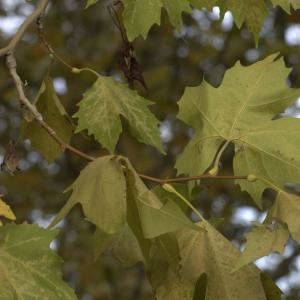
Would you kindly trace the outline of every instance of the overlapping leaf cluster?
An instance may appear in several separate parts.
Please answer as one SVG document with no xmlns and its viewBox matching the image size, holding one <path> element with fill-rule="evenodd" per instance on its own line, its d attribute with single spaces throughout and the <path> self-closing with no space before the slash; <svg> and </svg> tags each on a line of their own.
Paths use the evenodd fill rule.
<svg viewBox="0 0 300 300">
<path fill-rule="evenodd" d="M 149 272 L 149 278 L 157 299 L 202 299 L 205 295 L 211 299 L 220 299 L 221 294 L 224 299 L 266 299 L 267 290 L 262 281 L 260 271 L 248 262 L 241 270 L 234 271 L 233 267 L 239 263 L 239 251 L 208 222 L 204 221 L 198 224 L 192 223 L 171 194 L 158 187 L 153 191 L 149 190 L 141 180 L 129 161 L 125 157 L 107 156 L 99 158 L 92 162 L 81 172 L 79 176 L 69 189 L 72 193 L 68 201 L 50 225 L 53 226 L 62 220 L 75 204 L 80 203 L 87 219 L 97 226 L 95 237 L 95 250 L 97 256 L 109 248 L 125 267 L 132 266 L 141 260 Z M 207 275 L 207 282 L 200 282 L 201 288 L 199 286 L 199 279 Z M 271 290 L 276 290 L 276 286 L 271 286 Z"/>
<path fill-rule="evenodd" d="M 239 28 L 245 23 L 254 36 L 257 44 L 259 35 L 268 13 L 267 1 L 263 0 L 242 0 L 238 1 L 234 0 L 123 0 L 124 7 L 123 18 L 129 40 L 133 40 L 141 34 L 145 39 L 151 27 L 155 24 L 160 24 L 161 14 L 162 7 L 166 10 L 169 16 L 170 21 L 175 28 L 180 29 L 182 22 L 182 12 L 191 12 L 192 7 L 200 9 L 206 8 L 210 10 L 215 6 L 219 6 L 222 16 L 228 11 L 232 13 L 236 24 Z M 272 5 L 282 7 L 285 11 L 289 13 L 291 9 L 300 9 L 300 0 L 272 0 Z M 96 0 L 89 0 L 86 6 L 88 7 L 98 1 Z"/>
</svg>

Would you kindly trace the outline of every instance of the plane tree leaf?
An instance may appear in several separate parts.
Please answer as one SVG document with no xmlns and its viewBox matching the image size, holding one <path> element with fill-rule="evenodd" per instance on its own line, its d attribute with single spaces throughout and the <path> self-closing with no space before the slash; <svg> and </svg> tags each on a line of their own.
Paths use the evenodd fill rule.
<svg viewBox="0 0 300 300">
<path fill-rule="evenodd" d="M 267 300 L 281 300 L 282 298 L 283 293 L 270 277 L 270 276 L 263 272 L 261 274 L 261 278 L 263 286 L 265 291 L 266 297 Z"/>
<path fill-rule="evenodd" d="M 213 162 L 217 152 L 221 145 L 226 142 L 232 142 L 235 147 L 235 154 L 233 164 L 235 175 L 245 175 L 254 174 L 279 187 L 283 187 L 285 182 L 300 182 L 300 154 L 298 150 L 300 146 L 299 132 L 300 128 L 300 120 L 293 118 L 272 119 L 283 111 L 299 97 L 300 89 L 292 89 L 287 87 L 286 78 L 290 70 L 284 66 L 283 59 L 274 60 L 277 55 L 271 55 L 265 59 L 252 65 L 245 67 L 238 63 L 226 73 L 221 87 L 215 88 L 204 82 L 198 87 L 187 88 L 179 103 L 179 111 L 178 118 L 196 129 L 195 134 L 178 160 L 176 166 L 179 173 L 186 173 L 192 175 L 199 175 L 205 172 Z M 259 206 L 261 194 L 265 188 L 271 186 L 264 181 L 249 182 L 245 180 L 239 180 L 238 182 L 243 190 L 248 191 Z"/>
<path fill-rule="evenodd" d="M 250 263 L 273 252 L 277 252 L 282 254 L 289 237 L 289 233 L 286 227 L 287 226 L 280 223 L 266 225 L 264 224 L 258 224 L 254 225 L 253 229 L 245 236 L 247 240 L 245 249 L 240 256 L 235 266 L 234 265 L 234 270 L 237 270 Z"/>
<path fill-rule="evenodd" d="M 175 231 L 184 228 L 194 228 L 195 226 L 189 219 L 175 202 L 171 200 L 164 203 L 161 202 L 154 193 L 147 188 L 139 177 L 130 163 L 127 159 L 123 159 L 126 166 L 127 192 L 127 200 L 131 202 L 128 206 L 128 210 L 136 211 L 144 238 L 153 238 L 166 233 Z M 135 228 L 138 228 L 136 224 Z"/>
<path fill-rule="evenodd" d="M 232 12 L 235 22 L 239 29 L 244 23 L 245 23 L 251 33 L 253 33 L 256 43 L 258 43 L 259 34 L 263 25 L 268 14 L 268 9 L 266 4 L 264 0 L 242 0 L 238 1 L 232 0 L 221 0 L 220 3 L 221 9 L 224 13 L 228 10 Z"/>
<path fill-rule="evenodd" d="M 163 152 L 163 148 L 158 127 L 159 122 L 147 107 L 151 102 L 138 95 L 137 92 L 128 88 L 127 84 L 119 83 L 110 77 L 99 76 L 91 88 L 85 93 L 83 98 L 79 104 L 79 111 L 74 115 L 78 120 L 77 132 L 87 129 L 89 134 L 93 134 L 100 143 L 112 153 L 115 149 L 119 136 L 122 131 L 120 116 L 122 116 L 127 120 L 132 133 L 139 141 L 155 147 Z"/>
<path fill-rule="evenodd" d="M 48 77 L 44 79 L 36 100 L 34 103 L 37 109 L 42 115 L 44 120 L 57 134 L 65 143 L 69 143 L 72 135 L 73 127 L 65 110 L 55 92 L 52 79 Z M 28 122 L 24 121 L 22 128 L 22 134 L 23 138 L 31 140 L 32 147 L 41 153 L 49 163 L 53 162 L 62 152 L 61 148 L 37 122 L 33 120 L 34 121 Z"/>
<path fill-rule="evenodd" d="M 0 298 L 4 300 L 29 300 L 48 299 L 71 300 L 77 299 L 74 292 L 63 280 L 60 268 L 61 260 L 54 252 L 49 249 L 50 242 L 54 239 L 58 232 L 55 230 L 48 230 L 40 228 L 35 225 L 22 224 L 22 225 L 8 224 L 0 228 Z"/>
<path fill-rule="evenodd" d="M 289 13 L 292 6 L 295 9 L 300 9 L 300 1 L 298 0 L 271 0 L 274 5 L 278 5 L 282 7 L 285 11 Z"/>
<path fill-rule="evenodd" d="M 0 197 L 0 217 L 3 217 L 9 220 L 14 221 L 16 220 L 16 216 L 15 215 L 11 209 L 9 205 L 7 205 Z M 1 218 L 0 221 L 0 227 L 2 223 L 1 222 Z"/>
<path fill-rule="evenodd" d="M 207 274 L 206 299 L 215 300 L 223 299 L 234 300 L 242 299 L 247 300 L 266 300 L 264 290 L 260 278 L 260 272 L 255 266 L 250 264 L 235 272 L 231 272 L 239 257 L 239 251 L 224 237 L 212 226 L 207 222 L 199 223 L 199 230 L 183 230 L 178 233 L 178 240 L 180 252 L 182 258 L 181 263 L 182 266 L 181 273 L 182 278 L 194 286 L 202 274 Z M 194 299 L 186 297 L 185 299 Z"/>
<path fill-rule="evenodd" d="M 87 0 L 85 8 L 87 8 L 97 3 L 99 1 L 97 0 Z"/>
<path fill-rule="evenodd" d="M 300 197 L 283 191 L 279 191 L 277 195 L 276 201 L 272 213 L 273 217 L 287 224 L 291 235 L 293 239 L 300 243 L 300 221 L 299 217 L 300 209 Z"/>
<path fill-rule="evenodd" d="M 50 227 L 55 225 L 62 220 L 77 203 L 80 203 L 86 218 L 94 224 L 100 229 L 109 234 L 117 233 L 125 224 L 126 220 L 126 185 L 121 165 L 118 160 L 111 156 L 104 156 L 88 164 L 81 172 L 79 176 L 69 188 L 68 190 L 72 190 L 71 196 L 65 205 L 54 219 L 50 225 Z"/>
<path fill-rule="evenodd" d="M 180 29 L 182 25 L 182 13 L 185 12 L 191 12 L 192 9 L 188 0 L 162 0 L 163 4 L 163 6 L 166 10 L 169 16 L 169 18 L 171 23 L 175 28 Z"/>
</svg>

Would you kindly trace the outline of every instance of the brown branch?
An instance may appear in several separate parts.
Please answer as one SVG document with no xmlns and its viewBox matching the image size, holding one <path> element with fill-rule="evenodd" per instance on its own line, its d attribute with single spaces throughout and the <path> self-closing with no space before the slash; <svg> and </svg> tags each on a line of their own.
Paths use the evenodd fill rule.
<svg viewBox="0 0 300 300">
<path fill-rule="evenodd" d="M 247 176 L 214 176 L 207 174 L 197 176 L 181 177 L 173 178 L 161 179 L 142 174 L 138 174 L 141 178 L 147 180 L 155 182 L 160 184 L 171 183 L 178 183 L 182 182 L 195 181 L 205 179 L 209 179 L 228 180 L 236 180 L 240 179 L 244 180 L 247 179 Z"/>
<path fill-rule="evenodd" d="M 46 7 L 49 1 L 50 0 L 40 0 L 39 4 L 36 7 L 32 14 L 26 18 L 26 19 L 19 28 L 15 35 L 14 36 L 10 41 L 6 47 L 0 49 L 0 57 L 14 51 L 15 48 L 21 39 L 28 28 L 34 21 L 37 18 L 42 14 Z"/>
<path fill-rule="evenodd" d="M 6 60 L 8 69 L 13 80 L 21 103 L 27 110 L 32 116 L 40 125 L 51 137 L 55 142 L 59 144 L 62 150 L 63 151 L 67 150 L 80 157 L 88 161 L 94 161 L 96 158 L 89 155 L 83 152 L 67 143 L 63 141 L 51 127 L 44 121 L 42 116 L 37 110 L 35 106 L 30 103 L 24 92 L 23 83 L 17 72 L 17 66 L 15 58 L 13 54 L 9 53 Z M 198 180 L 205 179 L 224 179 L 228 180 L 241 179 L 247 179 L 247 176 L 220 176 L 204 175 L 187 177 L 183 177 L 164 179 L 157 178 L 142 174 L 138 174 L 142 179 L 151 181 L 159 184 L 172 183 L 185 182 Z"/>
<path fill-rule="evenodd" d="M 36 120 L 40 125 L 60 146 L 63 151 L 68 150 L 81 157 L 89 161 L 93 161 L 95 158 L 84 153 L 68 144 L 64 142 L 48 124 L 44 121 L 42 116 L 37 110 L 35 106 L 31 104 L 31 103 L 26 96 L 24 92 L 23 83 L 17 72 L 17 66 L 16 61 L 14 55 L 11 53 L 7 55 L 6 61 L 11 77 L 12 77 L 21 103 L 32 116 L 34 120 Z"/>
</svg>

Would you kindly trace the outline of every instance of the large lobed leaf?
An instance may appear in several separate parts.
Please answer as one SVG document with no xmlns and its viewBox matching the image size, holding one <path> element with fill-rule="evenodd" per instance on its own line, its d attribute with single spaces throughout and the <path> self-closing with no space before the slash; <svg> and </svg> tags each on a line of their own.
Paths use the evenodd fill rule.
<svg viewBox="0 0 300 300">
<path fill-rule="evenodd" d="M 280 223 L 276 223 L 272 225 L 255 224 L 252 230 L 246 235 L 247 241 L 245 249 L 240 256 L 234 267 L 235 271 L 250 263 L 273 252 L 277 252 L 282 254 L 289 237 L 289 233 L 286 227 L 287 226 Z"/>
<path fill-rule="evenodd" d="M 182 230 L 177 235 L 180 251 L 182 268 L 179 275 L 173 272 L 169 272 L 166 277 L 163 285 L 158 288 L 157 295 L 157 299 L 162 300 L 182 299 L 186 300 L 199 299 L 204 299 L 217 300 L 222 299 L 227 300 L 238 300 L 242 299 L 247 300 L 266 300 L 265 292 L 260 277 L 260 272 L 254 265 L 249 265 L 236 272 L 232 272 L 232 268 L 236 263 L 239 257 L 239 251 L 224 237 L 207 222 L 200 222 L 198 231 L 192 230 Z M 203 289 L 199 288 L 195 289 L 198 280 L 203 274 L 207 274 L 207 281 L 206 285 Z"/>
<path fill-rule="evenodd" d="M 119 136 L 122 131 L 120 116 L 122 116 L 127 120 L 132 133 L 139 141 L 155 147 L 163 152 L 163 148 L 158 128 L 159 122 L 150 111 L 147 106 L 152 103 L 138 95 L 137 92 L 128 88 L 127 84 L 118 83 L 114 79 L 109 77 L 99 76 L 91 88 L 85 93 L 83 98 L 79 105 L 79 110 L 74 116 L 78 118 L 78 125 L 76 131 L 77 132 L 87 129 L 89 134 L 93 134 L 100 143 L 112 153 L 114 150 Z"/>
<path fill-rule="evenodd" d="M 55 253 L 49 249 L 50 242 L 54 239 L 57 234 L 57 230 L 46 230 L 34 225 L 23 224 L 21 225 L 6 225 L 0 228 L 0 300 L 42 300 L 46 299 L 69 300 L 77 299 L 74 292 L 62 279 L 62 274 L 60 270 L 61 259 Z"/>
<path fill-rule="evenodd" d="M 79 176 L 71 186 L 72 193 L 70 198 L 49 226 L 54 226 L 64 218 L 77 202 L 82 205 L 83 211 L 88 220 L 95 224 L 100 229 L 109 234 L 117 233 L 125 224 L 126 218 L 126 186 L 121 165 L 113 156 L 108 156 L 99 158 L 89 164 L 86 168 L 82 170 Z"/>
<path fill-rule="evenodd" d="M 265 188 L 274 185 L 280 188 L 287 182 L 300 182 L 300 138 L 298 133 L 300 129 L 300 120 L 295 118 L 287 118 L 272 120 L 275 116 L 282 112 L 300 96 L 300 89 L 294 89 L 288 88 L 286 80 L 289 70 L 284 65 L 283 59 L 274 60 L 277 56 L 271 55 L 264 60 L 247 67 L 242 66 L 238 63 L 226 73 L 221 86 L 216 89 L 204 81 L 199 87 L 187 88 L 179 103 L 179 118 L 196 129 L 195 134 L 183 153 L 179 158 L 176 165 L 179 173 L 187 173 L 191 175 L 198 175 L 204 173 L 212 163 L 219 148 L 225 142 L 232 142 L 235 146 L 235 153 L 233 165 L 235 175 L 244 175 L 253 174 L 268 181 L 249 182 L 245 180 L 237 181 L 243 189 L 249 193 L 260 207 L 260 197 Z"/>
</svg>

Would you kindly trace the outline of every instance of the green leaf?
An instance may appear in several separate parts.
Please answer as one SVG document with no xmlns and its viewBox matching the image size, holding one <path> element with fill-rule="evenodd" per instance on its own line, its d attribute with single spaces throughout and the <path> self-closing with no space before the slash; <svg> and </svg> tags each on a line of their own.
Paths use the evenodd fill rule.
<svg viewBox="0 0 300 300">
<path fill-rule="evenodd" d="M 161 300 L 194 300 L 193 298 L 194 286 L 187 280 L 179 274 L 174 272 L 173 271 L 169 269 L 167 272 L 164 277 L 161 285 L 159 285 L 155 293 L 156 298 L 154 299 Z"/>
<path fill-rule="evenodd" d="M 178 117 L 186 123 L 194 127 L 196 131 L 194 136 L 177 162 L 176 166 L 179 173 L 187 173 L 191 175 L 202 175 L 212 163 L 220 146 L 225 142 L 232 142 L 235 146 L 235 154 L 233 163 L 234 175 L 247 175 L 252 174 L 265 179 L 276 186 L 281 187 L 287 182 L 300 182 L 300 154 L 298 150 L 300 146 L 300 138 L 298 133 L 300 129 L 300 120 L 294 118 L 272 119 L 283 111 L 299 97 L 300 89 L 291 89 L 287 87 L 286 78 L 289 72 L 282 59 L 274 61 L 277 55 L 272 55 L 264 60 L 249 66 L 245 67 L 238 63 L 226 73 L 221 86 L 216 89 L 204 81 L 200 87 L 187 88 L 182 98 L 179 102 L 179 113 Z M 240 187 L 249 193 L 260 207 L 260 197 L 265 188 L 271 186 L 261 181 L 251 182 L 244 180 L 239 180 Z"/>
<path fill-rule="evenodd" d="M 54 239 L 57 234 L 57 230 L 46 230 L 34 225 L 23 224 L 21 225 L 6 225 L 0 228 L 0 298 L 4 300 L 22 300 L 45 299 L 69 300 L 77 299 L 74 292 L 62 279 L 62 274 L 60 270 L 61 259 L 55 253 L 49 249 L 50 242 Z"/>
<path fill-rule="evenodd" d="M 86 9 L 92 5 L 96 4 L 98 1 L 99 0 L 87 0 L 87 2 L 85 8 Z"/>
<path fill-rule="evenodd" d="M 146 39 L 148 32 L 154 23 L 160 25 L 160 20 L 162 4 L 162 0 L 123 0 L 124 7 L 123 18 L 128 38 L 131 41 L 140 35 L 141 35 Z"/>
<path fill-rule="evenodd" d="M 141 35 L 146 39 L 149 31 L 151 27 L 155 24 L 160 25 L 161 12 L 161 8 L 164 7 L 168 13 L 171 22 L 178 30 L 182 25 L 182 20 L 181 16 L 183 12 L 191 12 L 190 4 L 188 0 L 123 0 L 124 6 L 123 18 L 128 38 L 131 41 L 140 35 Z"/>
<path fill-rule="evenodd" d="M 190 4 L 188 0 L 162 0 L 164 8 L 165 8 L 168 13 L 169 17 L 171 23 L 175 28 L 180 29 L 182 25 L 182 13 L 185 12 L 191 12 L 192 8 L 191 10 Z"/>
<path fill-rule="evenodd" d="M 299 217 L 300 211 L 300 197 L 296 195 L 290 194 L 283 191 L 278 192 L 274 209 L 273 216 L 277 219 L 287 224 L 293 239 L 300 243 L 300 221 Z"/>
<path fill-rule="evenodd" d="M 42 83 L 35 105 L 37 109 L 42 115 L 44 120 L 56 133 L 65 143 L 69 143 L 72 135 L 72 125 L 69 120 L 66 112 L 55 92 L 52 80 L 48 76 Z M 31 139 L 32 147 L 41 153 L 49 163 L 53 162 L 62 152 L 61 148 L 54 139 L 50 137 L 48 133 L 35 121 L 28 122 L 24 121 L 22 128 L 22 137 L 25 139 Z"/>
<path fill-rule="evenodd" d="M 112 245 L 112 252 L 114 256 L 118 259 L 125 268 L 131 267 L 133 266 L 140 261 L 145 262 L 145 260 L 142 253 L 141 248 L 136 237 L 130 227 L 126 224 L 120 232 L 116 237 Z"/>
<path fill-rule="evenodd" d="M 230 10 L 234 17 L 235 22 L 239 29 L 244 22 L 248 26 L 249 31 L 253 33 L 256 43 L 258 43 L 259 34 L 263 25 L 268 14 L 268 10 L 264 0 L 242 0 L 238 1 L 234 0 L 222 0 L 221 9 L 222 7 L 223 15 L 226 11 Z"/>
<path fill-rule="evenodd" d="M 150 111 L 147 106 L 152 103 L 138 95 L 137 92 L 128 88 L 127 84 L 118 83 L 109 77 L 99 76 L 97 80 L 89 90 L 85 93 L 83 98 L 79 105 L 79 110 L 74 116 L 78 118 L 78 123 L 77 132 L 87 129 L 89 134 L 93 134 L 100 143 L 112 153 L 113 153 L 120 134 L 122 130 L 120 115 L 127 119 L 129 125 L 132 133 L 139 141 L 155 147 L 163 153 L 163 148 L 158 127 L 159 122 Z"/>
<path fill-rule="evenodd" d="M 265 295 L 260 278 L 260 271 L 253 265 L 248 265 L 236 272 L 232 273 L 232 268 L 236 263 L 239 257 L 239 251 L 224 237 L 207 222 L 204 223 L 200 222 L 198 231 L 192 230 L 183 230 L 178 233 L 178 240 L 180 251 L 182 258 L 181 262 L 182 266 L 181 273 L 182 278 L 183 278 L 195 287 L 200 276 L 204 273 L 207 275 L 206 299 L 214 300 L 218 300 L 222 299 L 227 300 L 239 299 L 250 300 L 266 300 Z M 185 298 L 189 300 L 194 298 Z"/>
<path fill-rule="evenodd" d="M 300 1 L 298 0 L 271 0 L 274 5 L 278 5 L 282 7 L 286 12 L 290 13 L 290 8 L 293 7 L 295 9 L 300 9 Z"/>
<path fill-rule="evenodd" d="M 16 216 L 15 215 L 11 209 L 9 205 L 7 205 L 0 197 L 0 217 L 4 217 L 9 220 L 15 221 L 16 220 Z M 1 219 L 0 221 L 0 227 L 1 225 Z"/>
<path fill-rule="evenodd" d="M 210 10 L 215 6 L 217 6 L 219 1 L 221 0 L 190 0 L 190 2 L 194 7 L 199 9 L 206 8 Z"/>
<path fill-rule="evenodd" d="M 128 210 L 137 210 L 144 238 L 153 238 L 163 234 L 185 228 L 195 228 L 195 226 L 181 210 L 179 206 L 174 201 L 169 201 L 164 204 L 158 199 L 154 193 L 148 190 L 133 168 L 128 160 L 124 160 L 127 169 L 126 173 L 127 183 L 127 190 L 131 191 L 129 198 L 133 198 L 129 206 L 128 204 Z"/>
<path fill-rule="evenodd" d="M 250 263 L 260 258 L 270 254 L 271 252 L 275 252 L 282 253 L 287 242 L 289 238 L 289 233 L 286 227 L 279 223 L 269 225 L 254 225 L 253 229 L 246 235 L 247 241 L 245 250 L 243 251 L 234 267 L 234 271 L 235 271 Z"/>
<path fill-rule="evenodd" d="M 266 273 L 262 272 L 261 274 L 261 278 L 262 282 L 265 292 L 266 296 L 266 300 L 281 300 L 282 298 L 283 293 L 274 282 Z"/>
<path fill-rule="evenodd" d="M 125 224 L 126 220 L 126 185 L 121 164 L 112 156 L 106 156 L 97 159 L 86 166 L 81 172 L 79 176 L 71 186 L 72 193 L 71 196 L 65 205 L 51 223 L 50 227 L 55 225 L 59 222 L 66 216 L 73 206 L 79 203 L 82 205 L 83 211 L 87 219 L 97 226 L 98 228 L 106 233 L 111 234 L 118 232 Z"/>
</svg>

